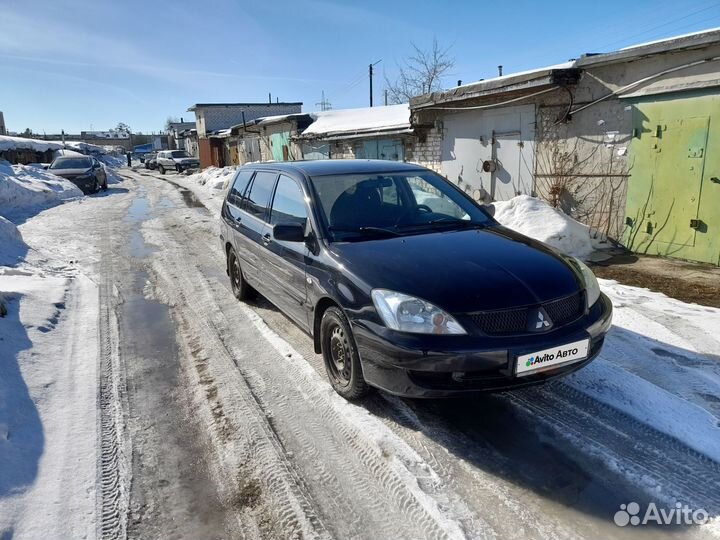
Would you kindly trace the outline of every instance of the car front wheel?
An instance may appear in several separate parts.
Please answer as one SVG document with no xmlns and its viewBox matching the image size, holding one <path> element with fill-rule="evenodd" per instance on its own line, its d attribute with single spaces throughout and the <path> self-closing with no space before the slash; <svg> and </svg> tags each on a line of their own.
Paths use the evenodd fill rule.
<svg viewBox="0 0 720 540">
<path fill-rule="evenodd" d="M 182 168 L 178 163 L 175 167 L 176 171 L 178 174 L 182 173 Z"/>
<path fill-rule="evenodd" d="M 338 307 L 330 307 L 324 313 L 321 322 L 320 328 L 321 348 L 327 374 L 333 388 L 343 397 L 349 400 L 359 399 L 369 392 L 369 387 L 364 379 L 360 360 L 349 323 L 343 312 Z"/>
<path fill-rule="evenodd" d="M 158 165 L 158 169 L 161 174 L 164 175 L 165 173 L 165 169 L 163 165 Z"/>
</svg>

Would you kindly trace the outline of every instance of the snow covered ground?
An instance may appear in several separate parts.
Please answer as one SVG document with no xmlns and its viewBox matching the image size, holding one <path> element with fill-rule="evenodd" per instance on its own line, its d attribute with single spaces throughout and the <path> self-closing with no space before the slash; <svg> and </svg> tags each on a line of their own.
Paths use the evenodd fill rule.
<svg viewBox="0 0 720 540">
<path fill-rule="evenodd" d="M 44 212 L 62 203 L 73 202 L 76 213 L 90 211 L 89 200 L 74 184 L 37 166 L 10 165 L 0 160 L 0 300 L 7 308 L 7 316 L 0 318 L 0 505 L 0 538 L 42 538 L 50 531 L 57 538 L 94 538 L 96 533 L 97 407 L 98 319 L 99 315 L 97 283 L 93 279 L 93 265 L 98 259 L 89 242 L 94 232 L 74 228 L 73 219 L 45 227 Z M 109 177 L 116 182 L 121 178 L 108 167 Z"/>
<path fill-rule="evenodd" d="M 51 530 L 56 537 L 91 538 L 110 515 L 110 530 L 138 536 L 234 537 L 239 529 L 250 537 L 327 537 L 550 538 L 705 538 L 719 532 L 714 524 L 695 529 L 621 529 L 611 519 L 621 503 L 653 501 L 671 507 L 678 501 L 720 516 L 720 310 L 680 302 L 647 290 L 600 281 L 615 307 L 614 324 L 599 359 L 565 379 L 541 387 L 460 401 L 415 402 L 378 394 L 359 404 L 347 404 L 331 390 L 310 339 L 267 302 L 237 303 L 230 293 L 217 236 L 217 217 L 225 188 L 235 169 L 227 168 L 187 176 L 123 170 L 124 184 L 100 196 L 70 199 L 49 209 L 39 194 L 37 211 L 17 218 L 18 227 L 0 217 L 0 294 L 7 297 L 9 315 L 0 319 L 0 495 L 0 538 L 34 539 Z M 526 233 L 557 240 L 557 248 L 576 255 L 588 252 L 585 233 L 530 199 L 498 211 L 503 223 L 537 221 Z M 127 383 L 107 390 L 108 359 L 128 361 L 109 370 L 127 375 Z M 191 205 L 173 183 L 193 192 L 208 209 Z M 104 469 L 105 458 L 117 463 Z"/>
</svg>

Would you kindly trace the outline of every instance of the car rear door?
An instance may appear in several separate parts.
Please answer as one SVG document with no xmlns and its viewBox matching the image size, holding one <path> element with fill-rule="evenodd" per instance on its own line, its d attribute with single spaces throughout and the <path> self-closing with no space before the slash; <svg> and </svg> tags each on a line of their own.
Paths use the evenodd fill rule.
<svg viewBox="0 0 720 540">
<path fill-rule="evenodd" d="M 244 220 L 245 212 L 241 210 L 245 193 L 255 171 L 251 170 L 241 170 L 236 175 L 231 186 L 228 190 L 228 194 L 221 210 L 222 226 L 222 238 L 232 245 L 240 260 L 241 266 L 243 266 L 246 260 L 245 253 L 247 249 L 246 243 L 248 241 L 244 239 L 247 219 Z M 223 249 L 226 247 L 223 242 Z"/>
<path fill-rule="evenodd" d="M 237 245 L 244 276 L 257 290 L 268 296 L 268 287 L 264 274 L 264 266 L 265 248 L 263 238 L 269 228 L 267 221 L 269 216 L 269 208 L 278 173 L 274 171 L 258 170 L 255 174 L 247 190 L 242 202 L 242 234 L 238 235 L 238 241 L 243 243 Z"/>
<path fill-rule="evenodd" d="M 270 289 L 268 293 L 272 302 L 304 328 L 307 329 L 309 324 L 306 297 L 306 259 L 308 252 L 305 242 L 291 242 L 278 240 L 274 237 L 272 227 L 279 224 L 300 224 L 308 234 L 308 211 L 302 187 L 297 181 L 284 174 L 280 174 L 275 191 L 270 212 L 270 225 L 263 236 L 263 242 L 266 249 L 265 258 L 265 278 Z"/>
</svg>

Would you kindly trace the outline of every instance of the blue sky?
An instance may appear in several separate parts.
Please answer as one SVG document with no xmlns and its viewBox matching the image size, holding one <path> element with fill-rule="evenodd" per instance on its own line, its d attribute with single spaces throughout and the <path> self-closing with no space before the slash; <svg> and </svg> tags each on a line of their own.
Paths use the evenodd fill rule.
<svg viewBox="0 0 720 540">
<path fill-rule="evenodd" d="M 585 52 L 601 52 L 659 38 L 720 26 L 720 0 L 606 0 L 602 2 L 514 1 L 423 2 L 416 0 L 337 2 L 321 0 L 281 0 L 258 2 L 219 0 L 172 1 L 38 0 L 0 0 L 0 106 L 10 131 L 50 132 L 110 129 L 122 121 L 136 131 L 161 130 L 168 115 L 193 120 L 187 108 L 195 102 L 265 101 L 269 92 L 285 101 L 303 101 L 305 111 L 316 110 L 323 90 L 334 108 L 368 106 L 367 65 L 378 60 L 375 103 L 382 102 L 383 72 L 393 77 L 398 63 L 411 51 L 411 41 L 426 48 L 435 36 L 441 46 L 449 46 L 457 64 L 444 82 L 448 86 L 494 76 L 502 63 L 505 74 L 568 60 Z"/>
</svg>

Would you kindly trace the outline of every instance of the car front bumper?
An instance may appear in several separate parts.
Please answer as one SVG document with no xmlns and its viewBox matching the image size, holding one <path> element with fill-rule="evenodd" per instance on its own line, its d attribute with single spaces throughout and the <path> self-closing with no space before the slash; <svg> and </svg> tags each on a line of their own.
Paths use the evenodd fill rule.
<svg viewBox="0 0 720 540">
<path fill-rule="evenodd" d="M 574 323 L 546 333 L 510 337 L 442 336 L 403 334 L 363 321 L 353 322 L 353 330 L 362 364 L 364 377 L 368 384 L 399 396 L 423 398 L 458 396 L 475 392 L 504 390 L 541 383 L 570 373 L 590 363 L 599 353 L 612 320 L 612 303 L 602 294 L 589 313 Z M 518 356 L 566 344 L 589 338 L 588 355 L 583 359 L 556 365 L 522 376 L 515 375 L 515 361 Z"/>
<path fill-rule="evenodd" d="M 91 190 L 94 186 L 99 185 L 96 178 L 92 176 L 88 177 L 78 177 L 66 178 L 71 182 L 83 191 L 86 192 Z"/>
<path fill-rule="evenodd" d="M 179 170 L 183 171 L 191 169 L 198 169 L 200 166 L 199 162 L 195 163 L 184 163 L 178 164 Z"/>
</svg>

